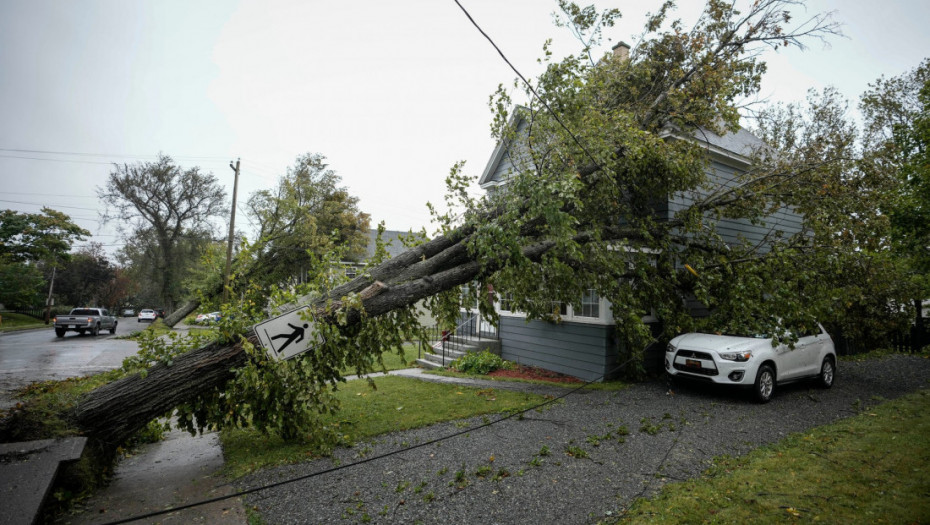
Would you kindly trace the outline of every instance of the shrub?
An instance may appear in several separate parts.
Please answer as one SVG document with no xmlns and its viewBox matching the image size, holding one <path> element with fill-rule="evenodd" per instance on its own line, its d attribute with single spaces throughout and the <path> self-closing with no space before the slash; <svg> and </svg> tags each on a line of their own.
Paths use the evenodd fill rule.
<svg viewBox="0 0 930 525">
<path fill-rule="evenodd" d="M 452 367 L 460 372 L 464 373 L 480 375 L 485 375 L 491 372 L 504 367 L 505 363 L 501 357 L 485 350 L 479 353 L 468 353 L 452 363 Z"/>
</svg>

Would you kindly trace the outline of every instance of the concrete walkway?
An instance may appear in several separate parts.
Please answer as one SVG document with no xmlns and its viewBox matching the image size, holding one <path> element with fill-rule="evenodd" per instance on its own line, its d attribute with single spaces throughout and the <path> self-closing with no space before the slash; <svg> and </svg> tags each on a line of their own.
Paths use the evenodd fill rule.
<svg viewBox="0 0 930 525">
<path fill-rule="evenodd" d="M 83 503 L 74 515 L 62 518 L 58 523 L 87 525 L 102 524 L 186 505 L 234 493 L 235 489 L 222 478 L 223 458 L 217 433 L 210 433 L 195 437 L 184 431 L 173 430 L 160 442 L 143 446 L 133 455 L 121 461 L 110 484 Z M 137 523 L 177 524 L 200 523 L 244 524 L 248 522 L 241 500 L 233 498 L 157 516 L 143 520 Z"/>
</svg>

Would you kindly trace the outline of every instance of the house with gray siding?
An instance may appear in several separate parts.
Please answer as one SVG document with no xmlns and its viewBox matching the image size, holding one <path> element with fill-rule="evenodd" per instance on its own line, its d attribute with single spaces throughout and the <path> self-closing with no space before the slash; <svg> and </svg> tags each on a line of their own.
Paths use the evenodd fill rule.
<svg viewBox="0 0 930 525">
<path fill-rule="evenodd" d="M 377 246 L 378 229 L 369 229 L 367 233 L 365 252 L 359 260 L 344 260 L 340 261 L 340 266 L 348 278 L 354 278 L 364 269 L 370 259 L 374 257 Z M 381 239 L 389 258 L 393 258 L 407 250 L 402 238 L 411 234 L 407 232 L 388 230 L 383 230 Z"/>
<path fill-rule="evenodd" d="M 507 360 L 571 375 L 587 380 L 598 379 L 616 366 L 619 346 L 625 343 L 618 339 L 610 303 L 590 289 L 580 300 L 577 308 L 570 304 L 561 304 L 560 323 L 527 319 L 521 312 L 511 310 L 506 292 L 495 305 L 500 315 L 498 330 L 501 343 L 501 356 Z M 734 179 L 734 173 L 748 169 L 754 151 L 763 146 L 762 141 L 748 131 L 743 129 L 722 136 L 705 129 L 688 137 L 669 133 L 666 140 L 691 140 L 702 146 L 708 155 L 708 176 L 725 187 Z M 726 243 L 734 244 L 747 241 L 764 251 L 771 236 L 779 232 L 789 235 L 799 232 L 802 226 L 801 217 L 790 210 L 782 209 L 757 225 L 745 219 L 719 219 L 716 229 Z M 495 149 L 479 181 L 480 186 L 488 192 L 502 191 L 512 174 L 531 169 L 522 164 L 519 144 L 501 142 Z M 655 213 L 669 219 L 693 202 L 694 195 L 673 195 L 655 207 Z M 695 301 L 690 305 L 693 315 L 707 315 L 703 305 Z M 517 131 L 515 136 L 520 137 L 526 126 L 520 119 L 518 110 L 514 123 Z M 658 359 L 654 366 L 658 368 L 660 363 Z"/>
</svg>

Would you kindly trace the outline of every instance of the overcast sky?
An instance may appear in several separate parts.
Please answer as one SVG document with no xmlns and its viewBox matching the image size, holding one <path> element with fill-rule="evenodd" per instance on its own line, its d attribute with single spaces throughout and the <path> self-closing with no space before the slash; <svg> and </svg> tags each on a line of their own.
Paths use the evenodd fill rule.
<svg viewBox="0 0 930 525">
<path fill-rule="evenodd" d="M 100 225 L 95 188 L 105 183 L 113 163 L 152 160 L 161 151 L 185 167 L 197 166 L 216 175 L 232 196 L 233 174 L 228 162 L 242 158 L 237 227 L 250 232 L 241 206 L 253 191 L 272 187 L 299 154 L 309 152 L 323 153 L 375 224 L 383 219 L 388 229 L 404 230 L 430 226 L 425 202 L 441 203 L 445 177 L 455 161 L 466 160 L 466 172 L 479 176 L 493 149 L 487 100 L 499 83 L 510 84 L 514 75 L 452 0 L 345 1 L 299 0 L 184 1 L 166 0 L 0 0 L 0 208 L 32 212 L 46 205 L 68 213 L 111 252 L 121 244 L 113 225 Z M 805 53 L 790 50 L 765 55 L 771 66 L 762 94 L 772 100 L 801 101 L 808 89 L 836 85 L 853 102 L 879 75 L 896 76 L 918 65 L 930 52 L 930 1 L 816 1 L 796 17 L 833 10 L 847 37 L 830 39 L 829 47 L 814 41 Z M 527 78 L 540 72 L 537 60 L 545 38 L 553 37 L 558 55 L 577 50 L 570 34 L 552 25 L 554 0 L 459 0 Z M 656 9 L 659 1 L 617 2 L 624 18 L 606 36 L 605 49 L 620 40 L 636 45 L 645 12 Z M 682 0 L 681 18 L 690 21 L 703 3 Z"/>
</svg>

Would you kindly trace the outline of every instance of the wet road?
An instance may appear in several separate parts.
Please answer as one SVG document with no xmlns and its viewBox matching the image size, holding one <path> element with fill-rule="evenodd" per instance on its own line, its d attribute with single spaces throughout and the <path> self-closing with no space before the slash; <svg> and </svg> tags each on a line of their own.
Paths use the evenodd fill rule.
<svg viewBox="0 0 930 525">
<path fill-rule="evenodd" d="M 38 330 L 0 333 L 0 411 L 14 404 L 10 392 L 35 381 L 56 380 L 96 373 L 119 367 L 124 358 L 137 352 L 139 347 L 135 341 L 116 338 L 122 335 L 127 335 L 146 326 L 137 322 L 135 317 L 119 318 L 116 334 L 112 335 L 106 331 L 97 336 L 79 335 L 75 332 L 68 332 L 64 338 L 58 338 L 51 327 Z"/>
</svg>

